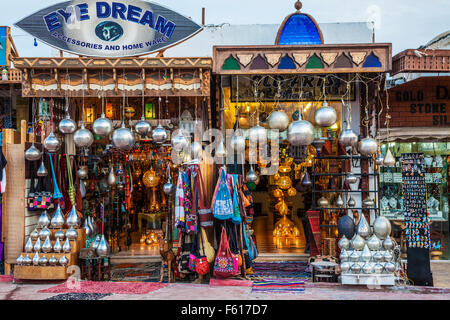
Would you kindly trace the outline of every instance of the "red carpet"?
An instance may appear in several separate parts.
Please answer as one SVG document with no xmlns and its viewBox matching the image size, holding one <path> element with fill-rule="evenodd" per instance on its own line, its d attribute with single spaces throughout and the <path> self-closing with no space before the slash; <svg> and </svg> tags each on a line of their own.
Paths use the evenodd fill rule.
<svg viewBox="0 0 450 320">
<path fill-rule="evenodd" d="M 223 279 L 219 279 L 211 278 L 210 282 L 210 286 L 235 286 L 248 287 L 252 287 L 253 283 L 252 281 L 243 280 Z"/>
<path fill-rule="evenodd" d="M 0 282 L 12 282 L 13 280 L 13 276 L 9 275 L 0 275 Z"/>
<path fill-rule="evenodd" d="M 154 291 L 161 289 L 167 286 L 169 284 L 161 283 L 142 283 L 114 282 L 101 282 L 85 281 L 81 281 L 78 283 L 66 283 L 47 289 L 38 291 L 41 293 L 89 293 L 106 294 L 110 293 L 115 294 L 147 294 Z"/>
</svg>

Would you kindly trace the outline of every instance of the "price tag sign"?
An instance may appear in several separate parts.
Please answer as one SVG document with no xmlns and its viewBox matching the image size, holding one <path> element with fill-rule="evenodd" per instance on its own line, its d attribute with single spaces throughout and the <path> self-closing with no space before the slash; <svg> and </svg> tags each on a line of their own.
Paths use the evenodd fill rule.
<svg viewBox="0 0 450 320">
<path fill-rule="evenodd" d="M 396 183 L 402 183 L 402 174 L 401 172 L 399 173 L 394 173 L 393 176 L 393 182 Z"/>
<path fill-rule="evenodd" d="M 393 181 L 393 174 L 391 172 L 388 172 L 384 173 L 384 182 L 387 183 L 392 183 Z"/>
</svg>

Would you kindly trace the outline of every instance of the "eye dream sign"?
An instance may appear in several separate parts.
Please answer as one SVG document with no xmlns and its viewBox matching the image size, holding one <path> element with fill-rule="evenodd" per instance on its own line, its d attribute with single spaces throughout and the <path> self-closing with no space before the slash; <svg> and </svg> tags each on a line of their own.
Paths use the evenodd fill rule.
<svg viewBox="0 0 450 320">
<path fill-rule="evenodd" d="M 103 1 L 87 0 L 73 0 L 54 5 L 33 14 L 16 23 L 17 26 L 43 42 L 58 49 L 80 55 L 99 57 L 121 57 L 142 55 L 158 51 L 177 44 L 202 31 L 202 27 L 190 19 L 158 4 L 137 0 L 124 0 L 120 1 L 107 0 Z"/>
</svg>

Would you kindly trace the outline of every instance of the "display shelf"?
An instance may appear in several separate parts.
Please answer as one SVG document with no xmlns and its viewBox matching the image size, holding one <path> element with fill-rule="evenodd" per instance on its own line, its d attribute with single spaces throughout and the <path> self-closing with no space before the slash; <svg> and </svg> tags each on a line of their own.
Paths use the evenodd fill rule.
<svg viewBox="0 0 450 320">
<path fill-rule="evenodd" d="M 359 190 L 320 190 L 312 189 L 313 192 L 320 193 L 374 193 L 379 192 L 376 190 L 369 190 L 365 191 Z"/>
<path fill-rule="evenodd" d="M 346 285 L 363 285 L 372 286 L 370 285 L 377 286 L 395 286 L 395 276 L 392 274 L 342 274 L 340 278 L 341 284 Z"/>
<path fill-rule="evenodd" d="M 371 208 L 356 208 L 358 207 L 353 208 L 347 207 L 349 208 L 339 208 L 325 207 L 327 208 L 321 207 L 313 207 L 312 210 L 332 210 L 336 211 L 341 210 L 379 210 L 379 208 L 369 207 Z"/>
</svg>

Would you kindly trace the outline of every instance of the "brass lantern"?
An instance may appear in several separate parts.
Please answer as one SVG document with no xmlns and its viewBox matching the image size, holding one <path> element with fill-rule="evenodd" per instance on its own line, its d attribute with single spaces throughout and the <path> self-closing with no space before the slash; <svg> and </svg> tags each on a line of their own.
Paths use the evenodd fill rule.
<svg viewBox="0 0 450 320">
<path fill-rule="evenodd" d="M 288 176 L 282 176 L 278 182 L 278 186 L 283 190 L 288 190 L 292 185 L 292 181 L 290 177 Z"/>
<path fill-rule="evenodd" d="M 144 185 L 149 188 L 154 188 L 158 185 L 160 181 L 160 177 L 156 175 L 156 172 L 152 169 L 150 170 L 149 170 L 144 173 L 143 180 Z"/>
</svg>

